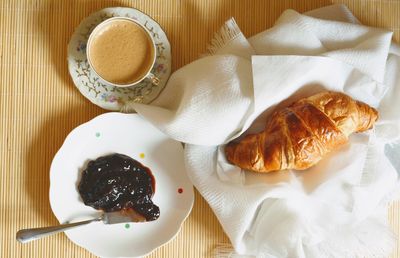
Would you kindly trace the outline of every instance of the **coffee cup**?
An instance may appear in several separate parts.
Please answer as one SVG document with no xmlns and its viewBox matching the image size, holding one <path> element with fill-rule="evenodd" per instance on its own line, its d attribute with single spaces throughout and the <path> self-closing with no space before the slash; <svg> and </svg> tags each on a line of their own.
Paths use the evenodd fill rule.
<svg viewBox="0 0 400 258">
<path fill-rule="evenodd" d="M 115 17 L 106 20 L 96 26 L 90 35 L 87 44 L 87 59 L 92 70 L 99 78 L 103 82 L 118 87 L 131 87 L 147 79 L 153 84 L 158 86 L 159 80 L 151 71 L 156 61 L 156 46 L 150 32 L 142 25 L 133 19 L 125 17 Z"/>
</svg>

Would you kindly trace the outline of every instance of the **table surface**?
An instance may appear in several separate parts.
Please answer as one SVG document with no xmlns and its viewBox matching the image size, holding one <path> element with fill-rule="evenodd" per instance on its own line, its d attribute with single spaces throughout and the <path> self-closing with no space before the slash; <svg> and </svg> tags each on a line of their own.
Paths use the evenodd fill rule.
<svg viewBox="0 0 400 258">
<path fill-rule="evenodd" d="M 400 34 L 400 0 L 351 0 L 343 1 L 311 0 L 140 0 L 133 1 L 99 0 L 0 0 L 0 133 L 0 175 L 1 179 L 0 198 L 0 257 L 95 257 L 84 249 L 75 245 L 63 234 L 57 235 L 28 244 L 23 245 L 16 242 L 15 234 L 18 229 L 53 225 L 58 223 L 51 210 L 48 198 L 49 182 L 49 167 L 53 157 L 70 131 L 77 126 L 106 111 L 92 104 L 80 94 L 74 86 L 67 69 L 66 54 L 67 44 L 72 33 L 81 20 L 93 12 L 102 8 L 116 6 L 134 7 L 147 13 L 160 23 L 165 30 L 171 42 L 174 70 L 196 59 L 206 51 L 206 45 L 223 22 L 233 16 L 246 36 L 250 36 L 272 26 L 274 22 L 285 9 L 290 8 L 302 12 L 334 3 L 345 3 L 363 24 L 386 28 L 394 31 L 394 40 L 399 42 Z M 196 190 L 193 210 L 175 239 L 152 253 L 149 257 L 212 257 L 215 246 L 230 243 L 208 205 Z M 400 233 L 400 202 L 395 202 L 389 209 L 389 218 L 395 232 Z M 400 248 L 398 244 L 392 257 L 400 257 Z"/>
</svg>

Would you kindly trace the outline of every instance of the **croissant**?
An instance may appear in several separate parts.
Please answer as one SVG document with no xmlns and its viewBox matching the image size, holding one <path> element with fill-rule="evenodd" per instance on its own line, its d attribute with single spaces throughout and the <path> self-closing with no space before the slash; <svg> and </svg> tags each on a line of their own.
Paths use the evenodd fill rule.
<svg viewBox="0 0 400 258">
<path fill-rule="evenodd" d="M 287 107 L 274 112 L 266 124 L 264 131 L 257 134 L 248 135 L 238 142 L 231 142 L 226 145 L 225 152 L 227 160 L 243 169 L 259 172 L 267 172 L 288 169 L 304 170 L 316 164 L 327 153 L 346 143 L 350 134 L 354 132 L 361 132 L 370 129 L 378 118 L 378 112 L 373 108 L 342 93 L 327 91 L 299 100 Z"/>
</svg>

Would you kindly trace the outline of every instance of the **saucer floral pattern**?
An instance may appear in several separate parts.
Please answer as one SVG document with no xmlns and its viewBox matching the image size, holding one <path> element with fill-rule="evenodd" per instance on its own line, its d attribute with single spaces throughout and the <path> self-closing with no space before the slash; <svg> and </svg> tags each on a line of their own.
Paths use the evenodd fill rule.
<svg viewBox="0 0 400 258">
<path fill-rule="evenodd" d="M 171 72 L 171 54 L 170 45 L 166 35 L 158 23 L 145 14 L 136 9 L 119 7 L 115 8 L 106 8 L 92 14 L 88 17 L 84 19 L 76 29 L 69 43 L 68 50 L 68 61 L 69 71 L 75 85 L 81 93 L 93 103 L 107 110 L 119 111 L 127 102 L 149 103 L 157 97 L 165 85 Z M 114 86 L 101 82 L 97 76 L 92 71 L 86 57 L 86 44 L 90 34 L 95 27 L 103 21 L 112 17 L 128 17 L 136 20 L 145 26 L 153 37 L 157 50 L 157 56 L 156 61 L 152 69 L 152 73 L 160 79 L 160 83 L 156 86 L 146 79 L 134 86 L 123 88 Z"/>
</svg>

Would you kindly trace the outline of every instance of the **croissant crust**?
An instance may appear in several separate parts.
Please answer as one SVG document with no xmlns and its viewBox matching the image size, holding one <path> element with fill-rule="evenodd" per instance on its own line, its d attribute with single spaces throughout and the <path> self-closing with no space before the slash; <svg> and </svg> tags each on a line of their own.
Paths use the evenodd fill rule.
<svg viewBox="0 0 400 258">
<path fill-rule="evenodd" d="M 327 153 L 346 143 L 350 134 L 354 132 L 361 132 L 370 129 L 378 118 L 378 112 L 373 108 L 342 93 L 326 91 L 300 100 L 287 107 L 274 112 L 266 124 L 264 131 L 259 133 L 245 136 L 241 141 L 228 143 L 225 150 L 227 160 L 244 169 L 259 172 L 268 172 L 286 169 L 304 170 L 316 164 Z"/>
</svg>

